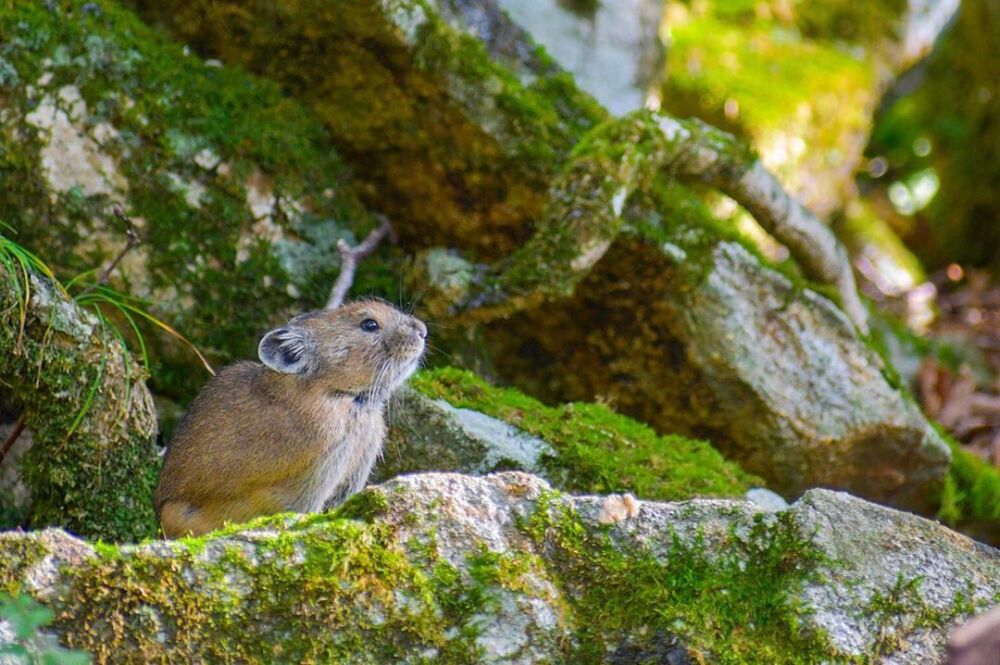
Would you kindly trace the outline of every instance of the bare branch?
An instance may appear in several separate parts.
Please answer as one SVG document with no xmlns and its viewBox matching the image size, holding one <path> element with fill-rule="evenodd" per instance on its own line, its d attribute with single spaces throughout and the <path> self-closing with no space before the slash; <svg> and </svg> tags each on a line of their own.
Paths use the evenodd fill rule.
<svg viewBox="0 0 1000 665">
<path fill-rule="evenodd" d="M 125 214 L 123 209 L 120 205 L 115 204 L 112 209 L 112 213 L 125 224 L 127 241 L 125 245 L 95 282 L 95 283 L 82 292 L 87 293 L 93 290 L 95 286 L 106 284 L 114 270 L 116 269 L 128 252 L 141 243 L 141 239 L 131 218 Z"/>
<path fill-rule="evenodd" d="M 370 254 L 387 235 L 394 241 L 393 229 L 387 217 L 379 215 L 379 226 L 371 232 L 360 244 L 352 248 L 343 239 L 339 240 L 337 246 L 341 256 L 341 266 L 339 275 L 331 290 L 325 309 L 334 309 L 340 306 L 353 283 L 358 261 Z"/>
<path fill-rule="evenodd" d="M 17 440 L 25 428 L 25 421 L 23 413 L 17 420 L 8 437 L 0 448 L 0 463 L 2 463 L 4 458 Z"/>
</svg>

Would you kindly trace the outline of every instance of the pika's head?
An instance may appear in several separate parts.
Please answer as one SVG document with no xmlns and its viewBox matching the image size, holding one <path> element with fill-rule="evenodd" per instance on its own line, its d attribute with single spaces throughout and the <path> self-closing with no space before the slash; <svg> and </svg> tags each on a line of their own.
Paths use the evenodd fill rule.
<svg viewBox="0 0 1000 665">
<path fill-rule="evenodd" d="M 259 342 L 258 354 L 261 361 L 272 370 L 318 383 L 323 389 L 333 392 L 342 392 L 377 400 L 384 400 L 415 371 L 424 352 L 427 329 L 423 322 L 382 301 L 364 300 L 343 305 L 335 309 L 307 313 L 297 316 L 286 325 L 269 332 Z"/>
</svg>

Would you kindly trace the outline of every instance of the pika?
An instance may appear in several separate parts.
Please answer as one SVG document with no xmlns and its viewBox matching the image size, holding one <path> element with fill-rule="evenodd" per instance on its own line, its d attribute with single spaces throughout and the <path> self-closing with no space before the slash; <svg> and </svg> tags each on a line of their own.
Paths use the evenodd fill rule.
<svg viewBox="0 0 1000 665">
<path fill-rule="evenodd" d="M 363 300 L 332 309 L 302 314 L 262 337 L 257 351 L 261 362 L 241 361 L 224 369 L 207 384 L 193 402 L 169 447 L 154 495 L 154 506 L 166 537 L 197 536 L 231 523 L 241 523 L 258 516 L 287 511 L 313 512 L 332 500 L 337 503 L 363 488 L 381 449 L 386 430 L 383 411 L 388 397 L 416 370 L 425 349 L 427 329 L 423 322 L 381 301 Z"/>
</svg>

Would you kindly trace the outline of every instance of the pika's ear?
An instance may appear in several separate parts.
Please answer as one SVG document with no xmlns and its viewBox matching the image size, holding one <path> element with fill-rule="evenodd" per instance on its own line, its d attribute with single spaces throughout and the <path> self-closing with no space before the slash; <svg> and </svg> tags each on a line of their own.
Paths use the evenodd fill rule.
<svg viewBox="0 0 1000 665">
<path fill-rule="evenodd" d="M 261 340 L 258 347 L 258 355 L 261 361 L 268 367 L 278 372 L 288 374 L 307 374 L 312 370 L 315 359 L 315 344 L 309 331 L 303 327 L 295 326 L 286 326 L 268 332 Z"/>
</svg>

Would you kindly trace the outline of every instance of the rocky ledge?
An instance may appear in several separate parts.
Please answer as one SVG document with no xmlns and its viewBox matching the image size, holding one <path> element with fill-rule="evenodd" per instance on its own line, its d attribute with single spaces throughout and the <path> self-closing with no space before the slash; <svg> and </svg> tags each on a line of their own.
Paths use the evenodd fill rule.
<svg viewBox="0 0 1000 665">
<path fill-rule="evenodd" d="M 837 492 L 812 489 L 786 511 L 769 512 L 748 501 L 707 499 L 646 503 L 629 495 L 573 496 L 552 490 L 544 480 L 519 471 L 479 477 L 448 473 L 414 474 L 367 489 L 333 513 L 275 516 L 196 539 L 114 546 L 87 543 L 59 530 L 0 533 L 0 589 L 29 594 L 55 612 L 51 632 L 62 644 L 88 650 L 98 662 L 480 662 L 503 663 L 568 662 L 865 662 L 922 663 L 939 659 L 950 626 L 1000 600 L 1000 553 L 933 522 Z"/>
</svg>

